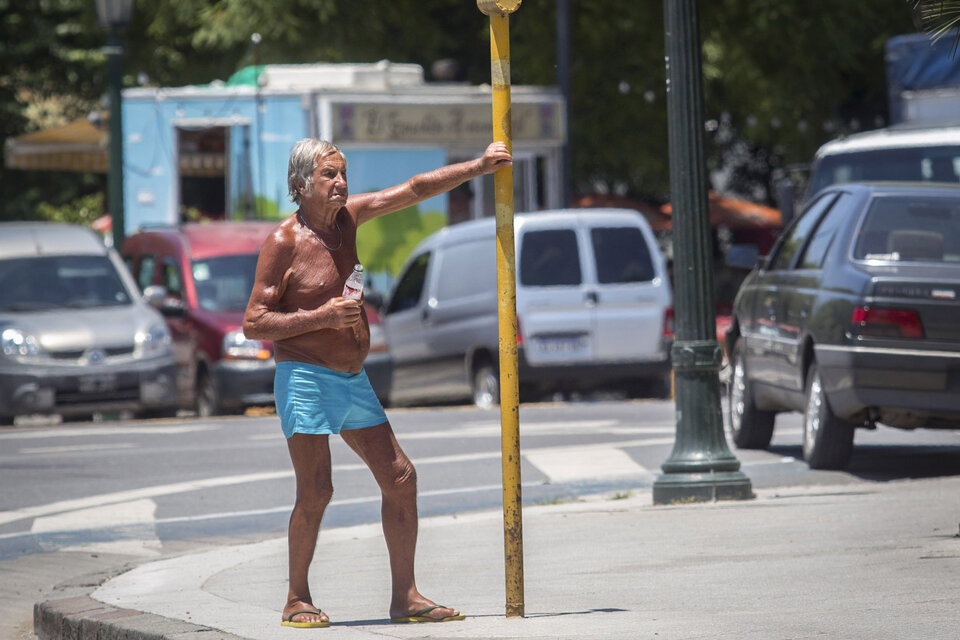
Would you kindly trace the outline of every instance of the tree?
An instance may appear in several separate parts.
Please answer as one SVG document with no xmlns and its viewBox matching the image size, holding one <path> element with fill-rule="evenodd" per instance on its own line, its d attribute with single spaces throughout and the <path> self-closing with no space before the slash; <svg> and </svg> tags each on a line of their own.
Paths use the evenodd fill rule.
<svg viewBox="0 0 960 640">
<path fill-rule="evenodd" d="M 921 4 L 947 9 L 960 1 L 909 0 L 905 3 L 865 3 L 860 0 L 718 0 L 700 3 L 709 164 L 724 189 L 770 203 L 773 177 L 787 166 L 808 162 L 819 145 L 841 133 L 880 126 L 886 122 L 883 46 L 886 38 L 913 30 L 912 9 Z M 490 81 L 488 20 L 473 3 L 462 0 L 177 0 L 139 0 L 126 33 L 125 85 L 181 86 L 225 79 L 247 64 L 393 60 L 422 64 L 429 78 L 432 64 L 440 59 L 456 60 L 459 80 L 482 84 Z M 616 0 L 571 0 L 571 60 L 570 143 L 575 191 L 606 191 L 651 200 L 664 200 L 669 189 L 662 6 L 657 2 L 624 2 Z M 55 105 L 63 122 L 97 107 L 105 85 L 105 59 L 100 50 L 106 39 L 90 0 L 18 3 L 0 0 L 0 134 L 5 137 L 47 126 L 43 105 Z M 527 0 L 511 18 L 512 79 L 515 84 L 556 85 L 556 0 Z M 51 182 L 49 173 L 3 171 L 0 177 L 6 200 L 2 216 L 35 216 L 38 202 L 62 204 L 101 188 L 102 176 L 60 174 Z M 256 48 L 250 43 L 253 32 L 263 38 Z"/>
</svg>

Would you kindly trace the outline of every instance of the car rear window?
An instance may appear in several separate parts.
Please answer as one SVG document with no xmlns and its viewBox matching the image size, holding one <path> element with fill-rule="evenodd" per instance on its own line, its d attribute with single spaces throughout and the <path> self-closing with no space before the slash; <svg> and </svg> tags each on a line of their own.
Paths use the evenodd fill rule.
<svg viewBox="0 0 960 640">
<path fill-rule="evenodd" d="M 520 282 L 527 286 L 552 286 L 579 285 L 582 280 L 578 247 L 575 232 L 571 229 L 556 230 L 528 231 L 522 237 L 520 257 Z"/>
<path fill-rule="evenodd" d="M 644 282 L 652 280 L 655 274 L 648 246 L 641 230 L 635 227 L 604 227 L 591 229 L 591 240 L 593 245 L 599 283 L 623 283 Z"/>
<path fill-rule="evenodd" d="M 131 304 L 131 299 L 112 262 L 106 256 L 42 256 L 0 260 L 0 311 L 31 311 L 66 308 L 91 308 Z"/>
<path fill-rule="evenodd" d="M 253 286 L 258 254 L 241 254 L 194 261 L 192 265 L 193 276 L 199 308 L 210 311 L 241 311 L 245 309 L 249 300 Z"/>
<path fill-rule="evenodd" d="M 903 262 L 960 262 L 960 202 L 954 199 L 918 196 L 877 197 L 870 206 L 859 231 L 854 251 L 855 258 L 863 260 L 879 260 Z"/>
</svg>

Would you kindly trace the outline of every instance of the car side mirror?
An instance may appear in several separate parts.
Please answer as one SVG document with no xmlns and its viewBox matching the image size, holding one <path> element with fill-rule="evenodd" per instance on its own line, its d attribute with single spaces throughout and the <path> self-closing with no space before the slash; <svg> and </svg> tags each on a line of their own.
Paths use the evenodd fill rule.
<svg viewBox="0 0 960 640">
<path fill-rule="evenodd" d="M 143 296 L 146 302 L 158 310 L 165 317 L 183 317 L 186 313 L 186 309 L 184 304 L 181 300 L 169 296 L 165 287 L 158 285 L 151 285 L 144 289 Z"/>
<path fill-rule="evenodd" d="M 165 287 L 158 285 L 153 285 L 146 287 L 143 291 L 143 297 L 145 301 L 156 309 L 160 310 L 162 307 L 167 294 Z"/>
<path fill-rule="evenodd" d="M 757 245 L 753 244 L 735 244 L 730 246 L 727 252 L 726 261 L 727 265 L 729 266 L 747 269 L 752 269 L 758 266 L 759 256 L 759 251 Z"/>
</svg>

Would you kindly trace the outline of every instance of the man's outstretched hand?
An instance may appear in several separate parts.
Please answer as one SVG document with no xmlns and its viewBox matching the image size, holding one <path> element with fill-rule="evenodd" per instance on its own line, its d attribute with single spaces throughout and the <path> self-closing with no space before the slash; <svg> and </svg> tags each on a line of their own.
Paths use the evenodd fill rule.
<svg viewBox="0 0 960 640">
<path fill-rule="evenodd" d="M 486 174 L 492 173 L 498 170 L 512 165 L 512 156 L 505 143 L 497 141 L 492 143 L 488 146 L 480 160 L 482 171 Z"/>
</svg>

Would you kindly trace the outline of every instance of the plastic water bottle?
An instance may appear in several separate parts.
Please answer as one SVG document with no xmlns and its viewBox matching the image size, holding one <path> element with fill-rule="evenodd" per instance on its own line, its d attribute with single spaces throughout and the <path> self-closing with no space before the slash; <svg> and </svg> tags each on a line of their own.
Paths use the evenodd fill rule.
<svg viewBox="0 0 960 640">
<path fill-rule="evenodd" d="M 346 280 L 342 295 L 343 297 L 361 301 L 364 286 L 363 279 L 363 266 L 360 264 L 356 264 L 352 273 Z"/>
</svg>

